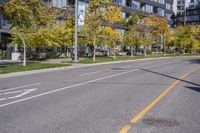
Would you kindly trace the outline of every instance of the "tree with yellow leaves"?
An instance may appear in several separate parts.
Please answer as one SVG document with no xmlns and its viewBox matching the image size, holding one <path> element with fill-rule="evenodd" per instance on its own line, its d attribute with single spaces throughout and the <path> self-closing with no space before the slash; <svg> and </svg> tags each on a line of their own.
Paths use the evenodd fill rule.
<svg viewBox="0 0 200 133">
<path fill-rule="evenodd" d="M 136 52 L 137 47 L 141 45 L 142 43 L 142 39 L 144 38 L 141 38 L 141 34 L 142 35 L 140 31 L 139 32 L 138 28 L 134 27 L 133 26 L 130 30 L 126 31 L 124 37 L 123 36 L 123 41 L 125 45 L 125 46 L 129 46 L 131 51 L 131 56 L 132 58 L 134 54 L 133 49 L 134 51 L 134 47 Z"/>
<path fill-rule="evenodd" d="M 24 53 L 23 56 L 23 66 L 26 66 L 26 53 L 27 41 L 27 37 L 29 33 L 33 33 L 38 30 L 37 29 L 39 25 L 41 26 L 48 25 L 51 23 L 53 23 L 56 17 L 57 12 L 53 10 L 52 10 L 51 6 L 47 5 L 43 5 L 43 3 L 39 0 L 25 0 L 27 1 L 19 0 L 10 0 L 3 8 L 3 13 L 5 16 L 9 18 L 11 25 L 11 29 L 14 40 L 20 44 L 23 44 Z"/>
<path fill-rule="evenodd" d="M 69 28 L 65 28 L 67 27 L 63 24 L 62 25 L 56 24 L 54 24 L 50 27 L 41 27 L 36 30 L 38 31 L 28 33 L 26 38 L 27 42 L 27 45 L 28 43 L 30 47 L 45 48 L 43 47 L 47 46 L 51 47 L 54 46 L 54 47 L 63 45 L 68 46 L 72 46 L 73 42 L 72 43 L 73 37 L 73 29 Z"/>
<path fill-rule="evenodd" d="M 87 6 L 86 13 L 85 24 L 83 28 L 84 32 L 88 39 L 88 43 L 93 44 L 94 49 L 93 50 L 93 61 L 97 60 L 96 59 L 96 43 L 99 38 L 99 35 L 100 29 L 103 23 L 103 16 L 105 11 L 106 5 L 110 3 L 112 1 L 108 0 L 91 0 L 89 3 L 88 8 Z"/>
<path fill-rule="evenodd" d="M 171 47 L 175 48 L 174 49 L 174 55 L 176 52 L 176 38 L 177 40 L 175 33 L 175 29 L 173 29 L 169 30 L 169 31 L 166 35 L 166 41 L 165 42 L 166 46 Z"/>
<path fill-rule="evenodd" d="M 127 24 L 126 22 L 127 30 L 126 29 L 125 34 L 123 38 L 123 42 L 125 45 L 126 46 L 130 47 L 131 53 L 131 57 L 133 57 L 133 50 L 135 47 L 135 52 L 137 48 L 137 46 L 140 46 L 142 41 L 140 40 L 142 40 L 141 35 L 141 33 L 138 27 L 139 17 L 135 14 L 131 14 L 128 19 Z"/>
<path fill-rule="evenodd" d="M 194 32 L 192 26 L 184 25 L 180 26 L 179 26 L 175 28 L 176 44 L 177 48 L 178 46 L 181 51 L 180 52 L 184 54 L 187 51 L 191 50 L 193 44 L 194 36 Z"/>
<path fill-rule="evenodd" d="M 157 49 L 159 45 L 162 46 L 163 46 L 163 50 L 164 54 L 166 50 L 165 48 L 165 45 L 168 33 L 169 33 L 170 29 L 170 27 L 166 18 L 159 18 L 155 16 L 149 16 L 152 18 L 150 18 L 152 22 L 151 23 L 152 29 L 153 27 L 153 32 L 155 36 L 157 39 L 156 38 L 157 42 Z"/>
<path fill-rule="evenodd" d="M 192 49 L 193 51 L 200 50 L 200 25 L 194 25 L 192 28 L 194 34 L 193 41 Z"/>
<path fill-rule="evenodd" d="M 139 25 L 141 33 L 142 38 L 141 42 L 142 40 L 142 44 L 144 48 L 144 53 L 145 57 L 147 53 L 147 47 L 148 47 L 153 44 L 155 43 L 156 39 L 154 32 L 153 34 L 154 28 L 154 26 L 152 17 L 144 17 L 141 21 Z"/>
<path fill-rule="evenodd" d="M 116 31 L 115 26 L 117 23 L 121 23 L 123 20 L 121 16 L 121 12 L 122 12 L 120 7 L 113 5 L 109 5 L 111 6 L 107 6 L 109 7 L 105 9 L 104 19 L 107 25 L 107 26 L 102 29 L 101 32 L 106 39 L 105 41 L 108 45 L 109 47 L 113 48 L 113 58 L 115 61 L 116 57 L 116 43 L 121 43 L 122 41 L 122 37 L 119 32 Z"/>
<path fill-rule="evenodd" d="M 118 42 L 122 42 L 122 38 L 120 34 L 115 30 L 114 30 L 110 27 L 107 26 L 107 27 L 102 28 L 101 31 L 102 32 L 100 32 L 103 37 L 104 40 L 105 38 L 105 45 L 108 47 L 113 49 L 113 58 L 115 61 L 116 57 L 116 43 Z"/>
<path fill-rule="evenodd" d="M 85 24 L 83 28 L 86 36 L 87 36 L 88 43 L 92 44 L 94 49 L 93 50 L 93 61 L 95 61 L 96 57 L 96 50 L 97 42 L 101 42 L 99 41 L 101 40 L 103 35 L 100 35 L 106 30 L 102 30 L 102 26 L 112 26 L 118 21 L 119 23 L 121 19 L 120 12 L 120 8 L 112 4 L 112 0 L 91 0 L 87 9 L 86 10 L 86 15 Z M 109 34 L 105 34 L 105 36 L 107 35 L 111 35 Z M 115 31 L 111 32 L 114 33 L 114 32 Z M 112 27 L 111 29 L 113 29 Z M 109 33 L 111 33 L 110 31 Z M 107 28 L 106 29 L 107 31 Z"/>
</svg>

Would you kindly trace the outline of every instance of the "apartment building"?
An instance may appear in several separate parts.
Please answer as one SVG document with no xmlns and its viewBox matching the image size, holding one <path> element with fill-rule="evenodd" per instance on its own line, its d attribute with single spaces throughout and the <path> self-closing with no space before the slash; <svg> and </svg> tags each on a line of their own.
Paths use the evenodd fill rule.
<svg viewBox="0 0 200 133">
<path fill-rule="evenodd" d="M 184 14 L 185 10 L 189 5 L 189 0 L 177 0 L 176 6 L 178 7 L 176 7 L 177 9 L 175 13 L 178 14 Z"/>
<path fill-rule="evenodd" d="M 187 24 L 193 25 L 200 24 L 200 4 L 197 4 L 190 6 L 187 8 L 186 7 L 185 14 L 177 14 L 174 18 L 174 25 Z"/>
<path fill-rule="evenodd" d="M 160 17 L 166 17 L 169 21 L 171 17 L 171 16 L 173 13 L 173 0 L 115 0 L 115 2 L 121 5 L 125 8 L 124 11 L 128 12 L 126 13 L 135 12 L 143 12 L 147 14 L 152 14 L 156 15 Z"/>
<path fill-rule="evenodd" d="M 174 25 L 187 24 L 200 24 L 200 1 L 198 0 L 177 0 L 177 9 L 175 13 L 177 14 L 174 17 L 173 21 Z"/>
<path fill-rule="evenodd" d="M 198 6 L 199 0 L 178 0 L 175 2 L 174 3 L 176 7 L 174 7 L 175 9 L 174 10 L 175 14 L 179 14 L 177 15 L 181 14 L 184 14 L 185 13 L 185 9 L 189 7 L 190 8 L 191 7 L 195 7 L 197 4 Z"/>
</svg>

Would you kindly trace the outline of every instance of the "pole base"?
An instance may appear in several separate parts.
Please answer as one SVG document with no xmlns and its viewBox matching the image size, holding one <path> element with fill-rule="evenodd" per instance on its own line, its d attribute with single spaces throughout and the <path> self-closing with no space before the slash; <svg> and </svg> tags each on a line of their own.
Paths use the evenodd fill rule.
<svg viewBox="0 0 200 133">
<path fill-rule="evenodd" d="M 78 61 L 80 60 L 74 60 L 71 62 L 76 63 L 80 62 Z"/>
</svg>

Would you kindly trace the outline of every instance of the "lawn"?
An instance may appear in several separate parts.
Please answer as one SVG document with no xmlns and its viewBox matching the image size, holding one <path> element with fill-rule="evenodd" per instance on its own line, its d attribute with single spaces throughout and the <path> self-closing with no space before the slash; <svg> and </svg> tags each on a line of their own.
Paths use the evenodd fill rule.
<svg viewBox="0 0 200 133">
<path fill-rule="evenodd" d="M 200 54 L 186 54 L 182 55 L 181 53 L 181 55 L 177 54 L 176 55 L 172 54 L 162 55 L 164 54 L 150 54 L 146 56 L 146 57 L 142 55 L 140 56 L 136 56 L 132 57 L 128 56 L 117 56 L 115 61 L 113 58 L 114 57 L 96 57 L 96 61 L 93 61 L 92 57 L 82 58 L 81 57 L 78 63 L 83 64 L 88 64 L 99 63 L 108 62 L 128 60 L 132 60 L 141 59 L 149 58 L 164 57 L 176 57 L 189 56 L 187 57 L 194 56 L 200 56 Z M 63 61 L 65 62 L 61 62 L 64 63 L 73 63 L 73 61 Z"/>
<path fill-rule="evenodd" d="M 34 70 L 45 69 L 50 68 L 63 67 L 70 66 L 70 64 L 44 64 L 37 63 L 33 64 L 27 64 L 27 66 L 25 67 L 22 66 L 22 64 L 18 64 L 6 65 L 0 65 L 0 74 L 7 73 L 16 72 L 25 71 Z"/>
<path fill-rule="evenodd" d="M 134 56 L 133 58 L 129 56 L 117 56 L 115 60 L 114 61 L 113 57 L 96 57 L 96 61 L 92 61 L 94 60 L 91 58 L 81 58 L 78 63 L 83 64 L 88 64 L 99 63 L 106 62 L 121 61 L 130 60 L 143 59 L 147 58 L 162 57 L 167 57 L 169 56 L 157 55 L 147 55 L 149 56 L 144 57 L 146 56 Z M 74 62 L 70 61 L 68 62 L 67 63 L 72 63 Z M 66 62 L 62 62 L 62 63 L 66 63 Z"/>
</svg>

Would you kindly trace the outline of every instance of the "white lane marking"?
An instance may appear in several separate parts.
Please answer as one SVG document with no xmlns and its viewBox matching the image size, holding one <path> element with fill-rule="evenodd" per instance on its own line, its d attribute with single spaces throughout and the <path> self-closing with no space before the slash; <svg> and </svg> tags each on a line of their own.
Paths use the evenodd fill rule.
<svg viewBox="0 0 200 133">
<path fill-rule="evenodd" d="M 22 92 L 24 90 L 19 90 L 21 91 L 16 91 L 8 92 L 0 94 L 0 95 L 4 94 L 5 95 L 18 93 Z"/>
<path fill-rule="evenodd" d="M 6 100 L 6 98 L 1 98 L 0 101 L 2 101 Z"/>
<path fill-rule="evenodd" d="M 132 69 L 134 70 L 130 70 L 128 71 L 119 73 L 107 76 L 99 78 L 85 82 L 77 84 L 70 86 L 65 87 L 51 91 L 50 91 L 36 95 L 25 98 L 11 102 L 3 104 L 0 105 L 0 108 L 3 107 L 17 103 L 18 103 L 29 100 L 35 98 L 46 95 L 61 91 L 71 88 L 76 87 L 90 83 L 98 81 L 105 79 L 114 77 L 126 74 L 132 72 L 140 70 L 141 69 Z M 146 67 L 144 68 L 150 68 L 164 65 L 173 63 L 175 62 L 171 62 L 169 63 L 165 63 L 157 65 L 154 65 Z"/>
<path fill-rule="evenodd" d="M 36 88 L 32 89 L 29 89 L 17 91 L 7 92 L 8 93 L 3 93 L 0 95 L 8 95 L 12 94 L 21 93 L 15 96 L 3 98 L 0 99 L 0 101 L 3 101 L 11 99 L 19 98 L 32 92 L 38 89 Z"/>
<path fill-rule="evenodd" d="M 30 84 L 17 87 L 11 88 L 4 90 L 0 91 L 0 93 L 9 91 L 18 89 L 27 87 L 43 84 L 41 83 L 33 83 L 35 84 Z"/>
<path fill-rule="evenodd" d="M 23 93 L 20 94 L 12 97 L 8 97 L 8 99 L 12 99 L 19 98 L 32 92 L 38 89 L 36 88 L 32 89 L 23 90 Z"/>
<path fill-rule="evenodd" d="M 102 71 L 96 71 L 98 72 L 93 72 L 80 75 L 79 74 L 80 78 L 82 76 L 86 76 L 99 73 Z"/>
</svg>

